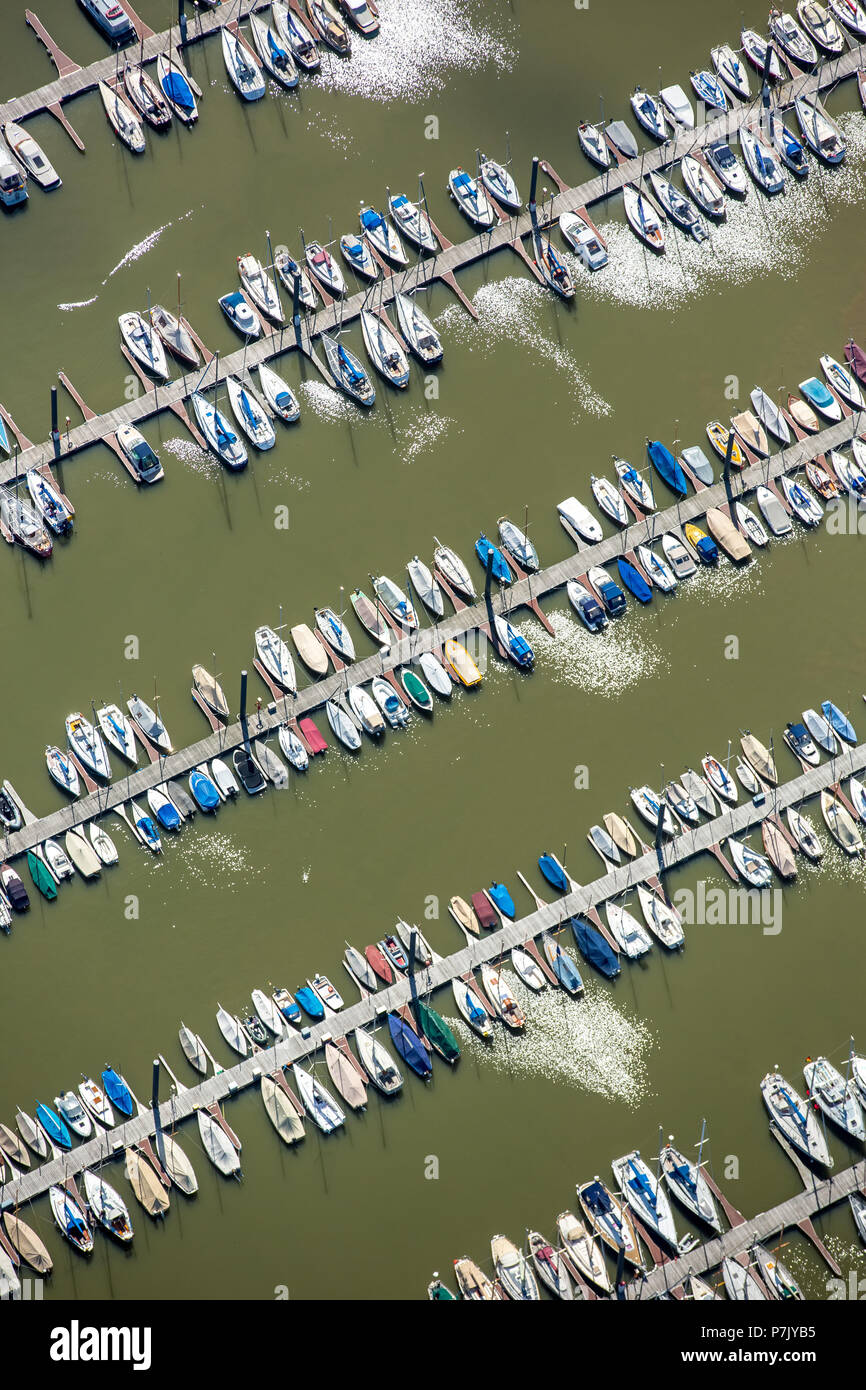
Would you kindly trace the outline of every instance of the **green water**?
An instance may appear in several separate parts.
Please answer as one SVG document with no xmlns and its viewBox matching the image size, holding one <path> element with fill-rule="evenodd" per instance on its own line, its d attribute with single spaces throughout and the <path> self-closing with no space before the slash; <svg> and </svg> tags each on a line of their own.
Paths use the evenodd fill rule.
<svg viewBox="0 0 866 1390">
<path fill-rule="evenodd" d="M 303 420 L 237 478 L 199 456 L 171 415 L 143 428 L 164 459 L 166 482 L 138 493 L 105 448 L 69 460 L 61 477 L 77 508 L 75 536 L 43 567 L 8 549 L 0 621 L 4 661 L 2 770 L 37 814 L 59 804 L 41 757 L 71 709 L 154 689 L 176 747 L 207 731 L 187 692 L 193 661 L 219 670 L 234 709 L 258 624 L 305 621 L 376 571 L 401 579 L 408 558 L 431 555 L 434 534 L 465 556 L 503 512 L 528 521 L 544 564 L 570 553 L 554 507 L 620 454 L 642 464 L 644 436 L 700 443 L 706 420 L 746 408 L 751 385 L 790 389 L 866 328 L 860 262 L 866 131 L 851 82 L 828 102 L 850 137 L 851 161 L 768 208 L 753 191 L 707 248 L 685 247 L 649 265 L 614 207 L 596 214 L 609 229 L 612 265 L 567 308 L 537 288 L 508 251 L 460 276 L 482 315 L 476 325 L 444 288 L 428 296 L 446 346 L 437 399 L 427 399 L 420 371 L 400 398 L 382 388 L 370 419 L 338 403 L 287 354 L 278 366 L 300 392 Z M 832 697 L 859 723 L 864 670 L 852 599 L 861 593 L 859 538 L 821 534 L 774 546 L 743 574 L 703 575 L 675 598 L 630 614 L 602 644 L 576 628 L 560 595 L 549 603 L 555 643 L 529 618 L 521 625 L 538 649 L 534 676 L 492 667 L 483 686 L 353 760 L 333 748 L 303 781 L 195 824 L 155 862 L 117 828 L 122 863 L 91 886 L 78 881 L 16 923 L 3 947 L 1 1116 L 8 1121 L 112 1061 L 147 1100 L 151 1059 L 160 1049 L 185 1082 L 193 1080 L 175 1040 L 181 1018 L 229 1064 L 214 1018 L 217 1003 L 245 1013 L 252 986 L 297 985 L 321 969 L 354 996 L 339 963 L 345 938 L 362 948 L 403 917 L 416 919 L 443 955 L 462 944 L 445 904 L 502 877 L 527 911 L 516 869 L 544 892 L 534 861 L 545 848 L 566 855 L 571 875 L 587 883 L 601 867 L 584 834 L 606 810 L 627 810 L 629 786 L 674 775 L 750 727 L 765 741 L 805 708 Z M 652 956 L 574 1006 L 552 996 L 531 1005 L 527 1037 L 468 1047 L 453 1074 L 440 1064 L 428 1093 L 410 1077 L 395 1104 L 371 1103 L 340 1135 L 284 1151 L 253 1092 L 231 1103 L 228 1118 L 243 1140 L 243 1186 L 218 1178 L 188 1124 L 180 1134 L 202 1188 L 156 1228 L 130 1200 L 137 1238 L 129 1254 L 100 1241 L 88 1266 L 61 1242 L 41 1201 L 30 1217 L 57 1260 L 48 1296 L 270 1299 L 281 1284 L 295 1297 L 421 1297 L 432 1271 L 467 1253 L 487 1265 L 490 1235 L 554 1230 L 556 1213 L 574 1205 L 574 1188 L 635 1145 L 650 1155 L 661 1127 L 691 1149 L 707 1116 L 713 1169 L 737 1207 L 751 1214 L 795 1192 L 797 1177 L 769 1137 L 757 1083 L 774 1062 L 798 1085 L 806 1053 L 844 1059 L 849 1033 L 862 1037 L 861 875 L 829 848 L 825 865 L 784 890 L 780 934 L 749 926 L 693 927 L 682 957 Z M 624 113 L 633 84 L 680 81 L 740 28 L 738 6 L 692 9 L 684 26 L 679 5 L 572 11 L 558 0 L 453 5 L 405 5 L 418 44 L 395 45 L 391 61 L 365 54 L 369 77 L 326 79 L 244 109 L 229 88 L 216 40 L 191 50 L 190 68 L 204 91 L 198 128 L 154 138 L 138 161 L 115 146 L 94 93 L 66 108 L 88 151 L 82 158 L 49 115 L 32 123 L 65 184 L 1 223 L 4 333 L 0 398 L 33 440 L 49 433 L 49 386 L 64 369 L 93 410 L 117 405 L 127 389 L 115 318 L 150 299 L 173 304 L 180 270 L 185 313 L 212 350 L 238 346 L 215 301 L 236 284 L 235 256 L 275 245 L 354 230 L 359 202 L 425 183 L 434 219 L 454 241 L 466 231 L 443 192 L 449 168 L 482 150 L 504 156 L 506 129 L 524 197 L 531 155 L 540 153 L 570 182 L 591 177 L 574 140 L 576 119 Z M 0 19 L 3 96 L 49 81 L 53 70 L 22 18 L 5 8 Z M 70 2 L 43 0 L 38 14 L 64 49 L 82 63 L 103 55 L 104 44 Z M 844 1268 L 863 1268 L 847 1207 L 822 1223 Z M 824 1269 L 794 1241 L 785 1256 L 812 1297 L 823 1296 Z M 141 0 L 138 11 L 155 28 L 166 26 L 175 6 Z M 670 888 L 695 887 L 705 864 L 674 874 Z M 739 377 L 739 406 L 724 397 L 730 376 Z M 382 2 L 383 23 L 398 23 L 399 7 Z M 837 1168 L 853 1155 L 833 1138 Z M 130 1195 L 118 1165 L 108 1179 Z"/>
</svg>

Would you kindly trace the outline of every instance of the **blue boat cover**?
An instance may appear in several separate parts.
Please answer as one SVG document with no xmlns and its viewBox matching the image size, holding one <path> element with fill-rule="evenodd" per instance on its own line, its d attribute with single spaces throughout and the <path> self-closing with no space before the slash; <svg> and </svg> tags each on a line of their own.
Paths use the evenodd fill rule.
<svg viewBox="0 0 866 1390">
<path fill-rule="evenodd" d="M 394 1013 L 389 1013 L 388 1018 L 389 1031 L 396 1050 L 402 1058 L 420 1077 L 427 1078 L 432 1072 L 429 1055 L 418 1036 L 402 1017 Z"/>
<path fill-rule="evenodd" d="M 718 562 L 718 548 L 714 540 L 710 537 L 705 535 L 698 541 L 696 549 L 705 563 L 712 564 Z"/>
<path fill-rule="evenodd" d="M 323 1018 L 325 1013 L 324 1005 L 312 989 L 305 986 L 295 990 L 295 999 L 302 1006 L 309 1016 L 315 1020 Z"/>
<path fill-rule="evenodd" d="M 392 208 L 401 208 L 407 204 L 408 200 L 407 195 L 399 195 L 393 198 L 392 203 Z"/>
<path fill-rule="evenodd" d="M 554 972 L 562 985 L 572 993 L 582 987 L 582 979 L 575 963 L 571 957 L 556 943 L 556 953 L 552 967 Z"/>
<path fill-rule="evenodd" d="M 171 68 L 165 75 L 162 81 L 163 92 L 181 109 L 192 110 L 194 106 L 194 98 L 190 87 L 183 75 Z"/>
<path fill-rule="evenodd" d="M 594 1213 L 602 1215 L 608 1215 L 614 1212 L 613 1204 L 607 1190 L 601 1182 L 596 1181 L 585 1188 L 581 1193 L 582 1202 Z"/>
<path fill-rule="evenodd" d="M 534 663 L 534 652 L 527 640 L 521 634 L 514 632 L 509 643 L 511 654 L 516 663 L 522 666 L 531 667 Z"/>
<path fill-rule="evenodd" d="M 209 778 L 200 772 L 196 771 L 191 774 L 190 781 L 190 787 L 194 797 L 203 810 L 211 810 L 216 808 L 220 802 L 219 794 L 215 785 Z"/>
<path fill-rule="evenodd" d="M 622 591 L 612 580 L 608 580 L 607 582 L 600 586 L 602 596 L 609 611 L 613 614 L 617 614 L 623 611 L 626 606 L 626 602 L 625 597 Z"/>
<path fill-rule="evenodd" d="M 492 575 L 499 583 L 509 583 L 512 579 L 512 574 L 509 566 L 500 549 L 494 545 L 482 531 L 475 543 L 475 550 L 479 560 L 486 571 L 488 551 L 493 551 L 492 564 Z"/>
<path fill-rule="evenodd" d="M 680 465 L 669 450 L 660 441 L 647 441 L 647 453 L 652 463 L 662 480 L 676 493 L 685 496 L 688 491 L 688 484 L 684 473 Z"/>
<path fill-rule="evenodd" d="M 471 192 L 472 181 L 470 177 L 465 171 L 462 171 L 457 174 L 453 180 L 455 187 L 462 188 L 468 188 Z"/>
<path fill-rule="evenodd" d="M 360 216 L 360 220 L 362 227 L 366 230 L 374 230 L 385 227 L 383 216 L 372 209 L 365 209 Z"/>
<path fill-rule="evenodd" d="M 801 384 L 800 389 L 807 398 L 820 407 L 829 407 L 833 405 L 834 398 L 824 383 L 814 376 Z"/>
<path fill-rule="evenodd" d="M 123 1078 L 111 1067 L 107 1067 L 102 1073 L 102 1080 L 105 1091 L 109 1099 L 120 1111 L 123 1115 L 131 1116 L 133 1111 L 132 1096 Z"/>
<path fill-rule="evenodd" d="M 852 744 L 856 743 L 856 734 L 853 726 L 838 706 L 831 701 L 824 701 L 821 706 L 823 714 L 837 734 Z"/>
<path fill-rule="evenodd" d="M 623 582 L 632 594 L 641 602 L 645 603 L 650 602 L 652 595 L 651 589 L 635 567 L 620 556 L 617 561 L 618 571 Z"/>
<path fill-rule="evenodd" d="M 608 979 L 613 978 L 620 973 L 619 961 L 600 932 L 590 924 L 576 918 L 571 918 L 571 924 L 577 945 L 586 960 Z"/>
<path fill-rule="evenodd" d="M 548 853 L 543 853 L 538 860 L 538 865 L 545 879 L 558 891 L 564 893 L 569 890 L 569 881 L 558 861 Z"/>
<path fill-rule="evenodd" d="M 52 1109 L 43 1103 L 37 1103 L 36 1116 L 43 1128 L 54 1143 L 65 1149 L 71 1148 L 71 1136 L 65 1123 Z"/>
<path fill-rule="evenodd" d="M 164 829 L 172 831 L 179 829 L 181 824 L 181 820 L 178 810 L 172 805 L 161 805 L 156 813 L 157 818 Z"/>
<path fill-rule="evenodd" d="M 513 919 L 516 913 L 515 904 L 504 883 L 492 882 L 489 891 L 489 895 L 497 909 L 505 915 Z"/>
</svg>

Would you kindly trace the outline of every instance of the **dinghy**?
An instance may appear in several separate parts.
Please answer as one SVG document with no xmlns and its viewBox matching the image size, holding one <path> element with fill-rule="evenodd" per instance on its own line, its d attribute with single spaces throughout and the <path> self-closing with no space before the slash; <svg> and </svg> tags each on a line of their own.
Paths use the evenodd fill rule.
<svg viewBox="0 0 866 1390">
<path fill-rule="evenodd" d="M 824 384 L 816 377 L 811 377 L 799 384 L 799 389 L 812 407 L 830 423 L 838 423 L 842 418 L 842 409 L 840 403 Z"/>
<path fill-rule="evenodd" d="M 573 997 L 584 994 L 584 986 L 580 973 L 571 956 L 566 953 L 550 933 L 544 931 L 539 938 L 543 956 L 561 987 Z"/>
<path fill-rule="evenodd" d="M 254 742 L 256 764 L 272 785 L 279 789 L 285 788 L 288 784 L 288 772 L 286 766 L 275 752 L 269 747 L 264 738 L 259 738 Z"/>
<path fill-rule="evenodd" d="M 730 145 L 723 138 L 709 143 L 704 149 L 704 155 L 711 169 L 723 186 L 730 192 L 742 198 L 747 195 L 747 183 L 745 173 Z"/>
<path fill-rule="evenodd" d="M 649 202 L 634 184 L 626 183 L 623 187 L 623 202 L 626 218 L 637 237 L 653 250 L 660 253 L 665 250 L 665 233 L 662 223 Z"/>
<path fill-rule="evenodd" d="M 453 199 L 472 225 L 481 230 L 490 230 L 497 222 L 497 215 L 481 183 L 472 177 L 460 166 L 449 172 L 448 187 Z"/>
<path fill-rule="evenodd" d="M 261 1092 L 264 1109 L 274 1128 L 285 1144 L 290 1145 L 297 1143 L 306 1136 L 303 1121 L 287 1093 L 276 1077 L 265 1074 L 261 1076 Z M 283 1074 L 278 1072 L 277 1077 Z"/>
<path fill-rule="evenodd" d="M 66 1189 L 53 1184 L 49 1189 L 49 1202 L 55 1222 L 62 1235 L 82 1254 L 90 1254 L 93 1250 L 93 1240 L 83 1208 Z"/>
<path fill-rule="evenodd" d="M 764 820 L 761 825 L 762 843 L 767 856 L 777 874 L 785 881 L 790 881 L 797 877 L 797 865 L 792 850 L 783 831 L 774 821 Z"/>
<path fill-rule="evenodd" d="M 392 1012 L 388 1016 L 388 1025 L 391 1039 L 398 1054 L 415 1073 L 423 1080 L 428 1080 L 432 1075 L 431 1056 L 425 1043 L 415 1030 L 402 1015 Z"/>
<path fill-rule="evenodd" d="M 578 126 L 577 131 L 578 139 L 582 149 L 587 158 L 604 170 L 610 168 L 611 158 L 609 150 L 604 140 L 602 128 L 582 121 Z"/>
<path fill-rule="evenodd" d="M 642 884 L 637 884 L 638 898 L 645 921 L 650 930 L 665 947 L 672 950 L 682 947 L 685 941 L 682 920 L 678 911 Z"/>
<path fill-rule="evenodd" d="M 824 851 L 823 846 L 810 820 L 793 807 L 789 807 L 786 812 L 786 816 L 789 829 L 796 842 L 799 849 L 810 859 L 815 862 L 823 856 Z"/>
<path fill-rule="evenodd" d="M 71 860 L 56 839 L 49 838 L 35 851 L 44 861 L 57 883 L 74 877 L 75 869 Z"/>
<path fill-rule="evenodd" d="M 267 89 L 263 73 L 256 60 L 237 35 L 223 25 L 220 30 L 223 57 L 230 80 L 241 97 L 247 101 L 253 101 L 263 98 Z"/>
<path fill-rule="evenodd" d="M 694 156 L 687 154 L 681 159 L 680 168 L 683 181 L 690 195 L 706 215 L 719 220 L 726 219 L 726 213 L 723 186 L 702 162 Z"/>
<path fill-rule="evenodd" d="M 125 1152 L 124 1173 L 133 1189 L 135 1196 L 149 1216 L 153 1218 L 163 1217 L 169 1209 L 169 1197 L 156 1171 L 143 1154 L 132 1148 L 127 1148 Z"/>
<path fill-rule="evenodd" d="M 636 158 L 638 154 L 638 146 L 634 135 L 627 125 L 622 120 L 612 120 L 606 127 L 605 134 L 608 141 L 613 144 L 615 148 L 625 161 Z"/>
<path fill-rule="evenodd" d="M 629 858 L 637 857 L 639 848 L 636 838 L 628 822 L 616 813 L 605 813 L 603 817 L 604 824 L 613 841 L 622 854 Z"/>
<path fill-rule="evenodd" d="M 293 694 L 297 694 L 297 679 L 293 659 L 286 643 L 273 629 L 263 625 L 255 630 L 255 646 L 258 659 L 268 674 L 275 683 Z"/>
<path fill-rule="evenodd" d="M 782 412 L 769 395 L 761 388 L 756 386 L 749 395 L 756 415 L 769 432 L 785 447 L 792 441 L 789 426 Z"/>
<path fill-rule="evenodd" d="M 121 141 L 132 153 L 143 154 L 146 147 L 144 129 L 134 110 L 121 96 L 118 90 L 110 86 L 104 80 L 99 80 L 97 85 L 108 121 L 115 133 Z"/>
<path fill-rule="evenodd" d="M 261 17 L 250 11 L 249 16 L 250 30 L 258 56 L 265 70 L 285 88 L 292 89 L 297 86 L 299 79 L 298 69 L 289 45 L 279 37 L 274 27 L 270 25 Z"/>
<path fill-rule="evenodd" d="M 285 381 L 266 364 L 260 363 L 258 369 L 261 388 L 267 404 L 286 423 L 291 423 L 299 419 L 300 411 L 298 400 Z"/>
<path fill-rule="evenodd" d="M 668 124 L 661 103 L 640 87 L 636 87 L 630 99 L 630 103 L 635 117 L 644 130 L 654 138 L 660 141 L 665 141 L 668 137 Z"/>
<path fill-rule="evenodd" d="M 831 701 L 823 701 L 821 708 L 824 716 L 836 734 L 845 741 L 853 745 L 857 744 L 857 737 L 853 726 L 845 714 Z"/>
<path fill-rule="evenodd" d="M 755 496 L 760 512 L 773 535 L 778 538 L 790 534 L 793 528 L 789 517 L 776 494 L 763 484 L 757 488 Z"/>
<path fill-rule="evenodd" d="M 377 607 L 364 592 L 357 588 L 350 593 L 350 601 L 356 616 L 361 624 L 373 639 L 382 646 L 390 646 L 390 640 L 389 629 Z"/>
<path fill-rule="evenodd" d="M 149 322 L 137 311 L 121 313 L 117 321 L 123 341 L 134 358 L 150 372 L 161 379 L 168 380 L 169 371 L 162 342 Z"/>
<path fill-rule="evenodd" d="M 680 465 L 668 449 L 659 441 L 646 440 L 647 453 L 653 466 L 658 474 L 668 487 L 677 495 L 683 497 L 687 495 L 689 486 L 685 475 Z"/>
<path fill-rule="evenodd" d="M 7 1210 L 2 1217 L 3 1228 L 6 1236 L 21 1260 L 37 1273 L 47 1277 L 53 1269 L 53 1260 L 41 1239 L 32 1228 L 12 1212 Z"/>
<path fill-rule="evenodd" d="M 767 1074 L 761 1082 L 761 1093 L 771 1119 L 788 1141 L 803 1157 L 824 1167 L 831 1167 L 831 1161 L 825 1138 L 814 1111 L 789 1083 L 775 1070 Z"/>
<path fill-rule="evenodd" d="M 431 694 L 422 680 L 410 668 L 403 668 L 400 672 L 400 682 L 404 691 L 412 703 L 421 711 L 428 714 L 432 713 L 433 703 Z"/>
<path fill-rule="evenodd" d="M 620 851 L 607 830 L 595 823 L 590 828 L 587 838 L 606 864 L 617 865 L 621 863 Z"/>
<path fill-rule="evenodd" d="M 435 254 L 440 249 L 425 209 L 410 201 L 405 194 L 389 196 L 389 210 L 404 237 L 419 251 Z"/>
<path fill-rule="evenodd" d="M 817 100 L 801 95 L 795 99 L 795 112 L 804 140 L 813 153 L 830 165 L 836 165 L 843 161 L 846 151 L 846 144 L 838 125 L 818 106 Z"/>
<path fill-rule="evenodd" d="M 745 445 L 755 454 L 760 457 L 769 457 L 769 447 L 767 437 L 763 427 L 751 411 L 745 410 L 732 417 L 731 425 Z"/>
<path fill-rule="evenodd" d="M 825 716 L 810 708 L 803 712 L 803 722 L 812 738 L 819 747 L 832 756 L 836 754 L 838 750 L 837 738 L 831 725 Z"/>
<path fill-rule="evenodd" d="M 717 1233 L 721 1232 L 721 1222 L 713 1194 L 700 1166 L 692 1163 L 669 1141 L 662 1149 L 659 1156 L 659 1168 L 669 1191 L 691 1215 Z"/>
<path fill-rule="evenodd" d="M 511 963 L 519 977 L 527 987 L 537 992 L 542 992 L 547 986 L 547 981 L 543 972 L 538 964 L 528 952 L 518 947 L 513 947 L 510 954 Z"/>
<path fill-rule="evenodd" d="M 196 418 L 208 444 L 226 466 L 234 472 L 246 467 L 248 457 L 243 444 L 232 430 L 227 419 L 207 398 L 197 391 L 193 391 L 190 395 Z"/>
<path fill-rule="evenodd" d="M 442 617 L 444 613 L 444 597 L 441 589 L 428 567 L 417 555 L 407 563 L 407 571 L 416 593 L 434 617 Z"/>
<path fill-rule="evenodd" d="M 395 230 L 385 217 L 370 207 L 362 206 L 359 215 L 361 232 L 366 241 L 385 259 L 398 268 L 405 267 L 408 263 L 406 255 Z"/>
<path fill-rule="evenodd" d="M 366 1080 L 359 1072 L 355 1063 L 329 1039 L 325 1043 L 324 1052 L 325 1062 L 332 1081 L 339 1095 L 352 1109 L 361 1110 L 366 1108 L 367 1101 Z"/>
<path fill-rule="evenodd" d="M 751 91 L 747 72 L 736 53 L 730 45 L 725 44 L 712 48 L 711 53 L 711 59 L 719 77 L 735 95 L 747 102 L 751 99 Z"/>
<path fill-rule="evenodd" d="M 730 446 L 730 460 L 731 466 L 741 469 L 745 466 L 747 460 L 740 445 L 734 436 L 732 430 L 725 428 L 719 420 L 709 421 L 706 427 L 706 433 L 709 441 L 718 456 L 723 460 L 727 460 L 728 450 Z"/>
<path fill-rule="evenodd" d="M 377 597 L 384 607 L 403 628 L 411 631 L 418 628 L 418 620 L 416 611 L 403 590 L 385 575 L 373 577 L 373 586 Z"/>
<path fill-rule="evenodd" d="M 137 765 L 138 761 L 137 747 L 133 730 L 129 720 L 116 704 L 104 705 L 95 712 L 104 738 L 118 753 L 133 765 Z"/>
<path fill-rule="evenodd" d="M 192 668 L 192 678 L 196 692 L 211 712 L 219 719 L 227 722 L 230 717 L 229 707 L 224 693 L 217 679 L 200 664 L 195 664 Z"/>
<path fill-rule="evenodd" d="M 134 693 L 127 703 L 127 708 L 132 719 L 147 739 L 161 752 L 167 754 L 171 753 L 173 749 L 167 730 L 156 712 L 142 699 Z"/>
<path fill-rule="evenodd" d="M 378 372 L 390 384 L 398 388 L 405 388 L 409 381 L 409 363 L 397 337 L 378 314 L 363 308 L 360 315 L 362 334 L 366 350 Z"/>
<path fill-rule="evenodd" d="M 239 1018 L 218 1004 L 216 1018 L 218 1026 L 225 1040 L 235 1053 L 244 1058 L 250 1054 L 250 1045 Z"/>
<path fill-rule="evenodd" d="M 639 602 L 646 603 L 651 602 L 652 592 L 650 587 L 634 565 L 620 556 L 617 560 L 617 568 L 620 579 L 625 587 Z"/>
<path fill-rule="evenodd" d="M 810 405 L 789 393 L 787 400 L 787 410 L 796 424 L 807 433 L 817 433 L 820 428 L 820 424 L 817 416 Z"/>
<path fill-rule="evenodd" d="M 101 1175 L 85 1169 L 82 1175 L 87 1202 L 95 1218 L 104 1229 L 122 1243 L 129 1243 L 133 1237 L 133 1229 L 128 1209 L 119 1194 Z"/>
<path fill-rule="evenodd" d="M 375 391 L 358 358 L 339 341 L 327 333 L 322 333 L 320 340 L 324 349 L 328 365 L 334 384 L 342 390 L 360 405 L 371 406 L 375 400 Z"/>
<path fill-rule="evenodd" d="M 329 665 L 328 655 L 323 645 L 316 637 L 307 624 L 297 624 L 290 629 L 290 634 L 298 652 L 305 665 L 314 675 L 323 676 L 327 673 Z"/>
<path fill-rule="evenodd" d="M 187 125 L 192 125 L 198 118 L 198 107 L 189 76 L 173 50 L 161 53 L 157 60 L 157 80 L 165 98 L 175 115 Z"/>
</svg>

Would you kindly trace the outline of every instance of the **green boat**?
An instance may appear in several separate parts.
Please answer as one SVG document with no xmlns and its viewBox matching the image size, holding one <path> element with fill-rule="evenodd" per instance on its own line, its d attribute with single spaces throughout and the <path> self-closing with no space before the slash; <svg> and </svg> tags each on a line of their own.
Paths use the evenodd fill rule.
<svg viewBox="0 0 866 1390">
<path fill-rule="evenodd" d="M 428 1297 L 429 1301 L 459 1301 L 456 1295 L 442 1283 L 436 1274 L 427 1289 Z"/>
<path fill-rule="evenodd" d="M 404 691 L 412 702 L 423 712 L 432 712 L 432 697 L 425 683 L 411 669 L 405 668 L 400 673 L 400 678 Z"/>
<path fill-rule="evenodd" d="M 28 867 L 34 884 L 41 894 L 48 900 L 54 900 L 57 896 L 57 890 L 56 881 L 43 861 L 32 851 L 28 851 L 27 856 Z"/>
<path fill-rule="evenodd" d="M 435 1050 L 449 1063 L 453 1063 L 460 1057 L 460 1049 L 456 1038 L 442 1017 L 434 1009 L 419 999 L 413 1002 L 413 1009 L 419 1028 L 426 1036 Z"/>
</svg>

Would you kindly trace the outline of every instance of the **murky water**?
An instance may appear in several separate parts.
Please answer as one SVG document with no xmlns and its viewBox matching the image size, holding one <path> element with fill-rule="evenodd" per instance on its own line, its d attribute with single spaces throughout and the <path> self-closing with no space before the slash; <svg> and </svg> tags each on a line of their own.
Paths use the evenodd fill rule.
<svg viewBox="0 0 866 1390">
<path fill-rule="evenodd" d="M 642 463 L 645 436 L 700 443 L 707 420 L 735 410 L 724 388 L 786 390 L 817 370 L 817 356 L 866 333 L 861 264 L 866 128 L 852 83 L 829 98 L 850 142 L 850 162 L 769 204 L 752 192 L 703 248 L 678 238 L 665 260 L 648 260 L 622 221 L 618 200 L 596 212 L 611 246 L 611 266 L 595 279 L 581 273 L 575 305 L 553 303 L 507 250 L 460 276 L 480 313 L 476 324 L 442 287 L 427 297 L 447 350 L 432 398 L 417 367 L 405 396 L 386 392 L 367 418 L 285 354 L 279 368 L 299 391 L 303 418 L 240 477 L 228 477 L 165 415 L 144 428 L 165 462 L 166 482 L 140 495 L 102 447 L 64 464 L 63 484 L 77 506 L 76 533 L 43 568 L 5 547 L 0 632 L 4 657 L 2 770 L 37 813 L 59 804 L 41 758 L 70 709 L 155 690 L 176 746 L 206 732 L 187 691 L 193 661 L 219 670 L 234 709 L 258 624 L 302 621 L 383 570 L 399 581 L 412 554 L 430 557 L 434 534 L 465 556 L 503 512 L 528 521 L 544 563 L 570 552 L 554 508 L 620 454 Z M 517 868 L 543 893 L 534 860 L 552 848 L 583 883 L 600 871 L 584 833 L 606 810 L 626 810 L 630 785 L 660 782 L 749 727 L 765 740 L 806 707 L 832 697 L 862 726 L 863 650 L 853 602 L 862 591 L 862 539 L 821 533 L 775 545 L 742 574 L 727 566 L 629 616 L 602 642 L 576 627 L 560 594 L 548 606 L 556 638 L 521 618 L 539 659 L 531 678 L 492 666 L 484 685 L 354 759 L 333 749 L 302 781 L 193 825 L 154 862 L 117 829 L 122 864 L 90 887 L 79 881 L 17 923 L 3 947 L 1 1116 L 46 1100 L 111 1060 L 145 1099 L 157 1051 L 191 1082 L 175 1036 L 182 1018 L 228 1063 L 214 1020 L 217 1003 L 245 1012 L 252 986 L 295 986 L 322 969 L 354 995 L 338 964 L 346 938 L 362 948 L 403 916 L 416 919 L 442 954 L 462 944 L 444 905 L 501 877 L 528 910 Z M 202 1190 L 155 1228 L 132 1202 L 136 1245 L 125 1255 L 101 1240 L 89 1266 L 61 1244 L 42 1201 L 29 1216 L 57 1258 L 52 1291 L 84 1297 L 269 1297 L 282 1284 L 296 1297 L 406 1297 L 465 1252 L 486 1263 L 490 1235 L 552 1229 L 575 1187 L 634 1145 L 651 1154 L 660 1129 L 692 1147 L 707 1116 L 713 1170 L 742 1211 L 758 1211 L 796 1190 L 797 1177 L 769 1137 L 757 1082 L 775 1062 L 798 1084 L 807 1052 L 842 1060 L 852 1031 L 863 1049 L 862 874 L 829 849 L 824 864 L 784 890 L 781 933 L 748 926 L 692 927 L 682 957 L 652 956 L 573 1005 L 553 994 L 531 1001 L 525 1039 L 498 1038 L 492 1051 L 466 1036 L 461 1064 L 348 1121 L 344 1134 L 284 1151 L 252 1092 L 231 1103 L 229 1118 L 243 1140 L 243 1185 L 217 1178 L 189 1125 L 181 1133 Z M 510 147 L 524 197 L 533 153 L 573 181 L 591 176 L 574 139 L 577 119 L 624 113 L 633 84 L 682 81 L 741 26 L 739 7 L 693 8 L 686 25 L 665 23 L 681 7 L 572 11 L 560 1 L 382 0 L 383 38 L 299 88 L 244 109 L 229 87 L 216 40 L 191 50 L 190 67 L 204 91 L 198 128 L 151 138 L 138 161 L 114 145 L 95 94 L 67 107 L 88 151 L 82 158 L 49 115 L 32 124 L 65 181 L 60 193 L 33 192 L 24 214 L 0 219 L 4 324 L 0 398 L 31 439 L 48 435 L 50 386 L 64 369 L 93 409 L 109 409 L 134 388 L 117 342 L 117 314 L 182 292 L 185 313 L 212 349 L 236 348 L 216 298 L 236 285 L 235 257 L 247 251 L 355 230 L 359 202 L 424 183 L 435 220 L 454 241 L 466 230 L 443 192 L 449 168 Z M 3 93 L 27 90 L 53 75 L 43 51 L 8 5 L 0 15 Z M 68 0 L 41 0 L 39 15 L 69 54 L 86 63 L 106 49 Z M 863 1271 L 847 1207 L 821 1223 L 842 1265 Z M 826 1274 L 798 1237 L 785 1256 L 812 1296 L 821 1296 Z M 177 9 L 166 0 L 140 0 L 139 13 L 159 29 Z M 721 881 L 701 863 L 673 874 L 671 888 Z M 276 509 L 289 507 L 289 530 L 275 528 Z M 837 1167 L 852 1154 L 833 1138 Z"/>
</svg>

